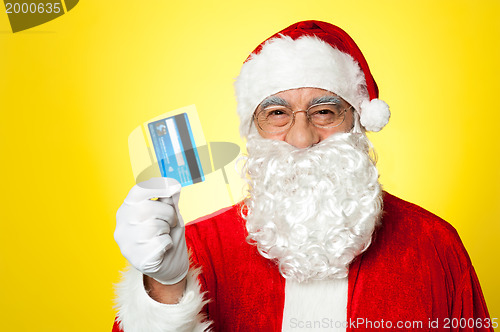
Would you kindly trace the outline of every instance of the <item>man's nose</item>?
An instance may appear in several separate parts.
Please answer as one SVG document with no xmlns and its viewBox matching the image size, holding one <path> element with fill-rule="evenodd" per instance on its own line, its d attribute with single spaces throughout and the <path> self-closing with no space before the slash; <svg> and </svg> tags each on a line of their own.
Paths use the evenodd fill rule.
<svg viewBox="0 0 500 332">
<path fill-rule="evenodd" d="M 315 127 L 309 121 L 306 111 L 295 112 L 295 119 L 285 138 L 286 142 L 297 148 L 306 148 L 318 143 L 319 141 L 319 136 L 317 132 Z"/>
</svg>

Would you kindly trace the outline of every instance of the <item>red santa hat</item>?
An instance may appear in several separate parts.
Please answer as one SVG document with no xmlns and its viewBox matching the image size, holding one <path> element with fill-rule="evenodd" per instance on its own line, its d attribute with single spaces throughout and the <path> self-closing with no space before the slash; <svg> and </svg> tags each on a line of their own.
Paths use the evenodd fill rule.
<svg viewBox="0 0 500 332">
<path fill-rule="evenodd" d="M 360 116 L 360 123 L 367 131 L 380 131 L 388 122 L 390 115 L 388 104 L 378 99 L 378 87 L 372 76 L 365 58 L 352 38 L 344 31 L 338 27 L 328 23 L 319 21 L 303 21 L 294 24 L 275 34 L 263 42 L 249 55 L 242 67 L 240 73 L 235 82 L 235 87 L 238 104 L 238 113 L 240 117 L 240 131 L 242 136 L 248 136 L 252 127 L 252 116 L 259 104 L 267 97 L 282 91 L 304 87 L 321 88 L 337 94 L 353 106 Z"/>
</svg>

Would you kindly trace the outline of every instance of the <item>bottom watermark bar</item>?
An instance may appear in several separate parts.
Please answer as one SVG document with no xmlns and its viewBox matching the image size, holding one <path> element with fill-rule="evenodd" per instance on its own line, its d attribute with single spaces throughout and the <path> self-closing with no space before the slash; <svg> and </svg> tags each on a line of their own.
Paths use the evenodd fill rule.
<svg viewBox="0 0 500 332">
<path fill-rule="evenodd" d="M 289 322 L 289 328 L 294 329 L 355 329 L 359 328 L 364 329 L 434 329 L 479 328 L 498 328 L 498 318 L 460 318 L 428 319 L 427 321 L 415 320 L 402 320 L 398 321 L 384 320 L 372 320 L 365 318 L 350 319 L 345 321 L 341 321 L 325 318 L 318 320 L 300 320 L 296 318 L 291 318 Z"/>
</svg>

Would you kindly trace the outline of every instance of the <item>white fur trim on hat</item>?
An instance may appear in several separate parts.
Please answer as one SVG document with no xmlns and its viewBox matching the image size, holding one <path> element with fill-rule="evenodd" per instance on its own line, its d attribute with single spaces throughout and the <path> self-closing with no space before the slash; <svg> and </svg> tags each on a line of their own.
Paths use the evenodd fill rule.
<svg viewBox="0 0 500 332">
<path fill-rule="evenodd" d="M 389 108 L 388 104 L 383 101 L 379 99 L 374 99 L 370 101 L 366 100 L 362 102 L 361 107 L 360 121 L 362 126 L 367 130 L 377 132 L 381 130 L 388 122 L 391 114 Z"/>
<path fill-rule="evenodd" d="M 243 137 L 247 137 L 251 130 L 253 113 L 261 102 L 267 97 L 282 91 L 306 87 L 318 88 L 330 91 L 340 96 L 355 108 L 360 113 L 362 103 L 370 100 L 363 71 L 351 55 L 340 51 L 324 41 L 314 36 L 304 36 L 294 40 L 290 37 L 283 36 L 271 39 L 265 42 L 260 52 L 252 55 L 242 66 L 240 73 L 235 82 L 235 88 L 238 106 L 237 110 L 240 117 L 240 132 Z M 367 108 L 365 116 L 369 115 L 371 108 Z M 370 129 L 379 127 L 370 125 Z"/>
</svg>

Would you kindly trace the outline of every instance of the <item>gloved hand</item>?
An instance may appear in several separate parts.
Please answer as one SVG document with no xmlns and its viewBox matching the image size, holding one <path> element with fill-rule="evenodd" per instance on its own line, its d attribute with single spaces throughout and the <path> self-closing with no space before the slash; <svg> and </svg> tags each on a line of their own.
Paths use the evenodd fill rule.
<svg viewBox="0 0 500 332">
<path fill-rule="evenodd" d="M 124 202 L 117 211 L 117 223 L 114 237 L 124 257 L 138 270 L 163 284 L 170 285 L 179 282 L 186 276 L 189 266 L 189 262 L 184 232 L 184 223 L 178 209 L 178 203 L 181 186 L 177 180 L 169 178 L 153 178 L 136 185 L 131 189 Z"/>
</svg>

